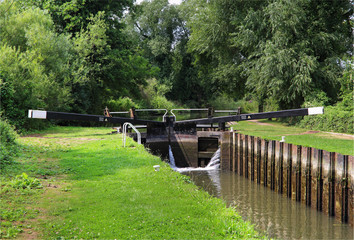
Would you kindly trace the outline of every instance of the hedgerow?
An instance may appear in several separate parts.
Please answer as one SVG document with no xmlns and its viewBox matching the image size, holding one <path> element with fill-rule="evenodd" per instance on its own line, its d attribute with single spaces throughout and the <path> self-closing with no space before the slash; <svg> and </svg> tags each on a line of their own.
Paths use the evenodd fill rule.
<svg viewBox="0 0 354 240">
<path fill-rule="evenodd" d="M 17 134 L 11 125 L 7 122 L 3 120 L 0 120 L 0 169 L 3 169 L 4 166 L 11 163 L 13 161 L 13 157 L 17 154 L 19 147 L 17 140 L 18 135 Z"/>
<path fill-rule="evenodd" d="M 306 116 L 298 124 L 298 126 L 309 129 L 325 131 L 330 131 L 342 133 L 347 133 L 354 134 L 354 128 L 353 130 L 354 124 L 353 111 L 344 109 L 338 106 L 330 106 L 326 107 L 325 106 L 324 115 Z"/>
</svg>

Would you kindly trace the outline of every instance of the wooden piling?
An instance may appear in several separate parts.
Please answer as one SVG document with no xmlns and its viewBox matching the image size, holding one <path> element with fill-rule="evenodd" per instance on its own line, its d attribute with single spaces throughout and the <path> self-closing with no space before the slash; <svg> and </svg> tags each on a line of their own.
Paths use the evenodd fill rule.
<svg viewBox="0 0 354 240">
<path fill-rule="evenodd" d="M 236 164 L 237 157 L 236 155 L 238 146 L 237 145 L 237 136 L 238 134 L 234 132 L 232 134 L 232 171 L 236 173 L 237 171 L 237 162 Z"/>
<path fill-rule="evenodd" d="M 294 145 L 292 151 L 292 175 L 292 182 L 293 194 L 292 198 L 297 201 L 300 201 L 301 199 L 301 146 L 298 146 Z"/>
<path fill-rule="evenodd" d="M 255 162 L 256 166 L 256 174 L 257 172 L 256 176 L 257 182 L 259 184 L 261 184 L 261 148 L 262 150 L 261 145 L 261 139 L 257 137 L 255 140 L 256 146 L 256 164 Z"/>
<path fill-rule="evenodd" d="M 267 180 L 268 172 L 267 168 L 268 164 L 268 141 L 264 139 L 262 139 L 261 142 L 261 159 L 262 157 L 261 164 L 261 184 L 265 186 L 267 186 L 267 184 L 268 178 Z"/>
<path fill-rule="evenodd" d="M 307 147 L 302 147 L 301 158 L 301 202 L 309 206 L 311 205 L 311 148 Z"/>
<path fill-rule="evenodd" d="M 255 147 L 254 136 L 250 136 L 249 153 L 249 175 L 252 181 L 254 181 L 255 177 Z"/>
<path fill-rule="evenodd" d="M 231 153 L 230 134 L 229 132 L 224 132 L 223 136 L 222 134 L 221 149 L 221 169 L 224 170 L 230 170 L 231 168 L 230 159 Z"/>
<path fill-rule="evenodd" d="M 354 215 L 353 217 L 354 208 L 353 210 L 354 204 L 353 205 L 354 201 L 354 156 L 348 156 L 348 199 L 348 220 L 349 224 L 353 225 L 354 223 Z"/>
<path fill-rule="evenodd" d="M 243 153 L 244 161 L 244 174 L 245 178 L 248 178 L 249 176 L 248 172 L 249 166 L 249 152 L 248 148 L 249 144 L 249 136 L 247 135 L 245 135 L 244 146 L 243 144 L 244 153 L 243 151 L 244 155 Z"/>
<path fill-rule="evenodd" d="M 243 165 L 244 160 L 243 157 L 244 148 L 243 145 L 245 138 L 245 136 L 244 135 L 240 135 L 239 140 L 238 138 L 239 142 L 239 149 L 238 153 L 239 152 L 238 156 L 239 168 L 239 175 L 242 176 L 244 172 Z"/>
<path fill-rule="evenodd" d="M 275 146 L 275 173 L 274 171 L 275 177 L 275 189 L 278 193 L 282 194 L 283 192 L 283 182 L 284 184 L 283 177 L 283 143 L 278 141 L 276 141 Z"/>
<path fill-rule="evenodd" d="M 340 221 L 345 222 L 346 215 L 347 215 L 346 197 L 346 188 L 347 184 L 346 173 L 346 165 L 347 157 L 341 154 L 336 153 L 335 155 L 335 159 L 334 186 L 334 202 L 335 200 L 334 207 L 334 214 L 336 219 Z"/>
<path fill-rule="evenodd" d="M 273 190 L 285 195 L 293 200 L 301 202 L 313 208 L 335 218 L 343 222 L 347 222 L 353 225 L 353 219 L 354 157 L 312 148 L 293 145 L 276 141 L 270 141 L 251 136 L 244 135 L 236 133 L 229 133 L 225 132 L 222 139 L 222 144 L 221 148 L 222 160 L 221 168 L 230 170 L 251 180 L 268 187 Z"/>
<path fill-rule="evenodd" d="M 331 166 L 331 153 L 327 151 L 323 151 L 322 167 L 323 175 L 323 185 L 322 208 L 324 213 L 328 215 L 329 215 L 330 211 L 330 201 L 331 183 L 332 179 Z"/>
<path fill-rule="evenodd" d="M 291 144 L 285 143 L 283 145 L 283 194 L 290 198 L 291 198 Z"/>
<path fill-rule="evenodd" d="M 318 211 L 322 211 L 322 197 L 323 191 L 322 160 L 322 150 L 314 149 L 313 149 L 311 153 L 311 182 L 312 186 L 311 197 L 311 207 L 318 210 Z"/>
</svg>

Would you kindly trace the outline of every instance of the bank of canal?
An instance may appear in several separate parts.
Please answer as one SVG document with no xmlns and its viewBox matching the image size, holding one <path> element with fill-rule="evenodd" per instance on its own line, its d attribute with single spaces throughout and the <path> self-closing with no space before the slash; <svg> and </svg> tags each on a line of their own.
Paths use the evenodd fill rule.
<svg viewBox="0 0 354 240">
<path fill-rule="evenodd" d="M 56 127 L 20 139 L 22 151 L 15 163 L 1 171 L 0 186 L 7 191 L 0 191 L 0 219 L 1 225 L 0 238 L 15 237 L 26 239 L 173 239 L 238 239 L 263 238 L 254 229 L 252 225 L 242 220 L 241 216 L 231 208 L 227 208 L 224 202 L 199 189 L 184 176 L 174 171 L 158 157 L 152 155 L 142 146 L 129 139 L 126 148 L 122 148 L 122 135 L 110 134 L 111 129 L 104 128 Z M 18 189 L 13 186 L 13 177 L 23 172 L 42 181 L 42 189 Z M 153 165 L 161 165 L 160 171 L 154 171 Z"/>
<path fill-rule="evenodd" d="M 250 180 L 229 171 L 193 171 L 183 173 L 190 176 L 194 183 L 207 191 L 214 196 L 223 199 L 230 206 L 235 207 L 236 211 L 240 212 L 244 220 L 247 220 L 254 224 L 257 230 L 272 238 L 285 239 L 353 239 L 354 234 L 353 229 L 349 224 L 343 224 L 328 216 L 305 205 L 290 199 Z"/>
</svg>

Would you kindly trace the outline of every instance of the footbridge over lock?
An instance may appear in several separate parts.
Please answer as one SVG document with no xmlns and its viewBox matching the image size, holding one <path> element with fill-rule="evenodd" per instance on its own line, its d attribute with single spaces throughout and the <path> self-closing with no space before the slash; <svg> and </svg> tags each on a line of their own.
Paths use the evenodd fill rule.
<svg viewBox="0 0 354 240">
<path fill-rule="evenodd" d="M 207 165 L 214 153 L 220 148 L 220 169 L 231 171 L 288 197 L 293 200 L 302 203 L 337 219 L 342 222 L 353 225 L 354 163 L 354 156 L 348 156 L 317 149 L 290 144 L 280 141 L 269 141 L 255 137 L 240 134 L 230 129 L 227 123 L 232 122 L 262 119 L 323 114 L 323 107 L 317 107 L 249 114 L 241 114 L 239 110 L 215 110 L 211 108 L 203 109 L 174 109 L 169 112 L 165 109 L 131 109 L 125 112 L 110 112 L 106 108 L 103 115 L 94 115 L 34 110 L 29 110 L 28 117 L 42 119 L 59 119 L 71 121 L 89 121 L 107 123 L 120 126 L 132 124 L 136 127 L 147 129 L 140 136 L 142 143 L 154 153 L 168 160 L 170 148 L 174 156 L 175 164 L 178 168 L 193 167 L 203 167 Z M 182 111 L 204 111 L 208 115 L 204 118 L 200 118 L 180 120 L 175 114 Z M 163 112 L 162 121 L 150 120 L 139 118 L 137 113 L 146 111 L 158 111 Z M 114 114 L 128 114 L 130 117 L 115 117 Z M 215 116 L 215 113 L 229 113 L 229 116 Z M 137 138 L 132 132 L 131 137 Z"/>
<path fill-rule="evenodd" d="M 57 112 L 38 110 L 29 110 L 28 117 L 30 118 L 68 120 L 71 121 L 89 121 L 107 123 L 123 126 L 124 123 L 129 123 L 141 128 L 146 128 L 146 132 L 141 134 L 142 143 L 154 153 L 168 159 L 170 146 L 175 158 L 176 167 L 202 167 L 207 165 L 213 154 L 219 147 L 226 138 L 224 133 L 228 128 L 227 123 L 232 122 L 260 119 L 301 116 L 319 114 L 323 113 L 323 107 L 317 107 L 315 108 L 307 108 L 249 114 L 241 114 L 240 109 L 234 110 L 214 110 L 213 108 L 191 109 L 171 109 L 169 115 L 167 109 L 133 109 L 123 112 L 111 112 L 106 108 L 103 115 L 97 115 Z M 181 120 L 177 119 L 177 112 L 204 112 L 205 118 L 201 118 Z M 163 112 L 162 121 L 143 119 L 138 117 L 139 112 Z M 128 117 L 117 117 L 116 114 L 128 114 Z M 215 116 L 226 113 L 230 114 L 227 116 Z M 226 158 L 226 155 L 221 154 L 221 158 Z M 134 133 L 130 135 L 134 138 Z"/>
</svg>

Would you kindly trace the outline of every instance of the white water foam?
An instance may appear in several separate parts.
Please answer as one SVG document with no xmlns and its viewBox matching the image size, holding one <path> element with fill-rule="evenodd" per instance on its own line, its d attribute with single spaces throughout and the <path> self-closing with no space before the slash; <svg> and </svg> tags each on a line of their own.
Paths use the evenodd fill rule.
<svg viewBox="0 0 354 240">
<path fill-rule="evenodd" d="M 206 171 L 219 170 L 220 164 L 220 148 L 214 153 L 210 161 L 206 167 L 201 167 L 195 168 L 193 167 L 179 168 L 175 165 L 175 161 L 171 147 L 170 145 L 169 148 L 169 153 L 170 165 L 173 170 L 180 172 L 197 171 Z"/>
</svg>

